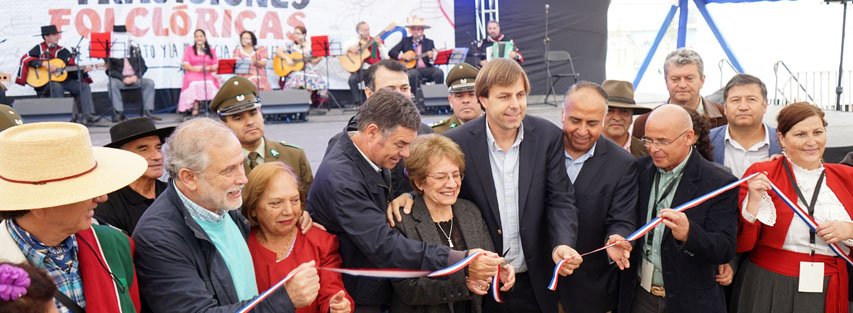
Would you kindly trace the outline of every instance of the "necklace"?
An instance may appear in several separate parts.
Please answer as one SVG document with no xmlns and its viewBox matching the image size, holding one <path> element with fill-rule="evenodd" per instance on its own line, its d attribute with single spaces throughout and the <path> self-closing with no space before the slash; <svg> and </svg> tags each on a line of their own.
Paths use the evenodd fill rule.
<svg viewBox="0 0 853 313">
<path fill-rule="evenodd" d="M 450 222 L 449 232 L 445 232 L 441 226 L 439 222 L 435 222 L 444 236 L 447 240 L 450 248 L 454 248 L 454 245 L 451 238 L 453 227 L 453 217 L 452 219 L 451 217 Z"/>
</svg>

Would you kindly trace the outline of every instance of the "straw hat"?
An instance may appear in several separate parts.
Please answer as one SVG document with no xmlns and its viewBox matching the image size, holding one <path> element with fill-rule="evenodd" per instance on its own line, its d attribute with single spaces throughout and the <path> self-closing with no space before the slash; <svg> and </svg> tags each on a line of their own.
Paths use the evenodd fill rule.
<svg viewBox="0 0 853 313">
<path fill-rule="evenodd" d="M 410 29 L 413 27 L 423 27 L 421 28 L 426 29 L 430 28 L 430 26 L 425 24 L 424 19 L 424 18 L 413 15 L 414 16 L 408 17 L 407 18 L 407 25 L 405 25 L 405 27 Z"/>
<path fill-rule="evenodd" d="M 147 168 L 147 162 L 140 156 L 131 152 L 111 148 L 93 147 L 86 127 L 78 124 L 63 122 L 45 122 L 20 125 L 0 132 L 0 200 L 0 211 L 25 210 L 58 206 L 82 201 L 110 193 L 129 184 L 141 176 Z"/>
</svg>

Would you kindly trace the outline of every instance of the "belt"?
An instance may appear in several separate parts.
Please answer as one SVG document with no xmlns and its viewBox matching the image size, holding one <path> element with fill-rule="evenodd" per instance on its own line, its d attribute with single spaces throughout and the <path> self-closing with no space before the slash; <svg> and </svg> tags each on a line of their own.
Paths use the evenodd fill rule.
<svg viewBox="0 0 853 313">
<path fill-rule="evenodd" d="M 654 296 L 663 297 L 665 297 L 666 293 L 665 294 L 665 289 L 663 286 L 653 285 L 652 284 L 651 288 L 647 289 L 641 283 L 640 285 L 641 287 L 648 292 Z"/>
</svg>

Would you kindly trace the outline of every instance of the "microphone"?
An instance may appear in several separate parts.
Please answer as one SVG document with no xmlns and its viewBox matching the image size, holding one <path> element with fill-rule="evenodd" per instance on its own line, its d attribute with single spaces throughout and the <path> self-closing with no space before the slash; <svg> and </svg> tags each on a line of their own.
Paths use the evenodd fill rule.
<svg viewBox="0 0 853 313">
<path fill-rule="evenodd" d="M 546 3 L 545 6 L 545 11 L 547 15 L 550 7 L 550 5 Z"/>
</svg>

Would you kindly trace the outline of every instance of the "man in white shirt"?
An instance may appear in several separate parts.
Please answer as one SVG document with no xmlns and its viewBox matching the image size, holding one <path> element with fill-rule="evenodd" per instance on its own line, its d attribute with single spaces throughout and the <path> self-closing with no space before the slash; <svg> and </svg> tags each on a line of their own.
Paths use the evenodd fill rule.
<svg viewBox="0 0 853 313">
<path fill-rule="evenodd" d="M 708 135 L 714 147 L 714 161 L 729 168 L 735 177 L 741 177 L 748 167 L 756 162 L 764 160 L 774 154 L 782 154 L 775 128 L 768 126 L 763 120 L 767 105 L 766 96 L 767 92 L 765 84 L 757 77 L 747 74 L 736 74 L 727 84 L 724 89 L 725 111 L 729 124 L 712 129 Z"/>
</svg>

